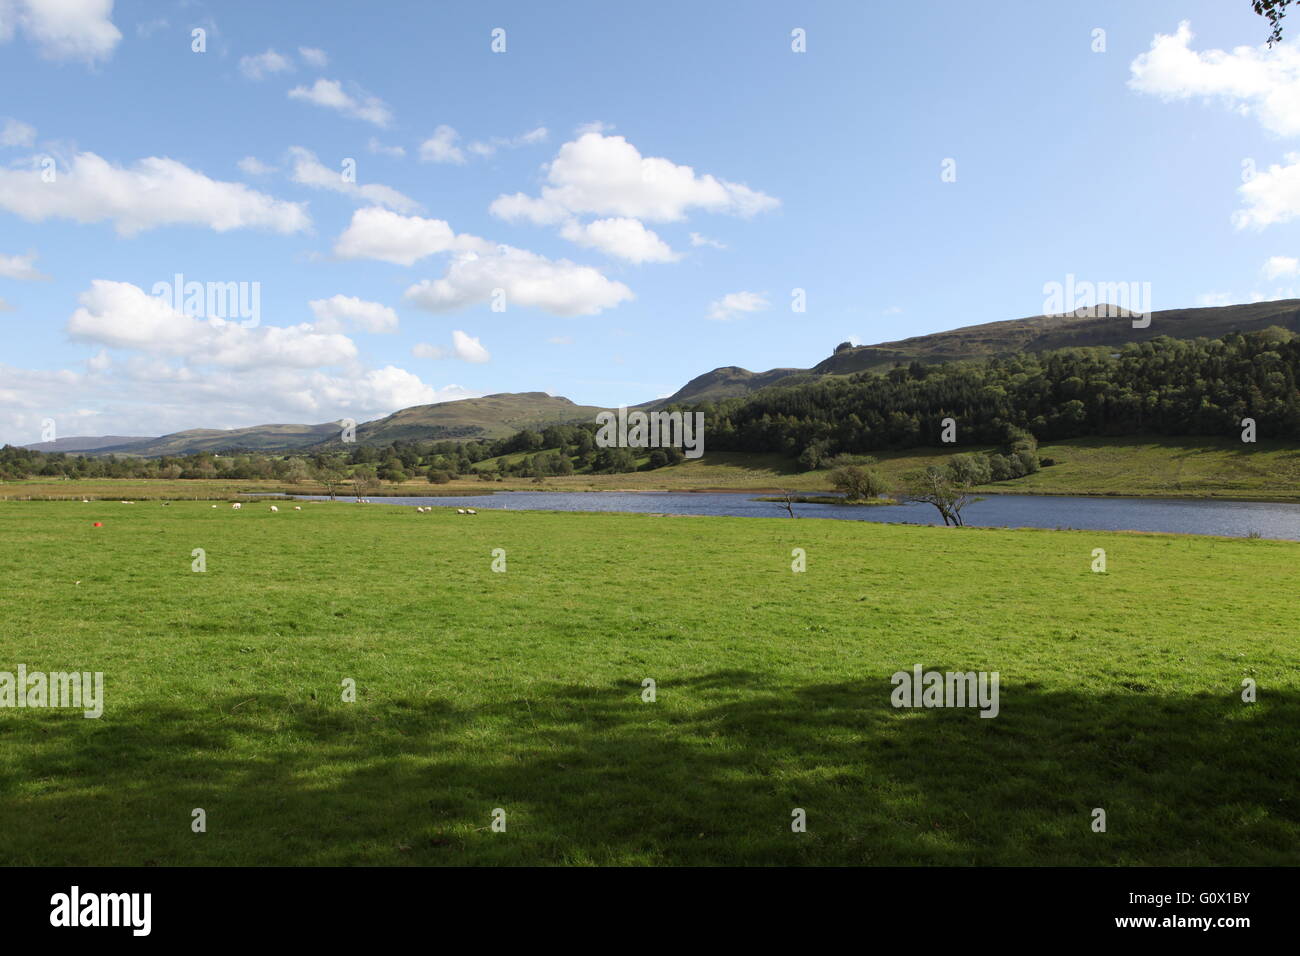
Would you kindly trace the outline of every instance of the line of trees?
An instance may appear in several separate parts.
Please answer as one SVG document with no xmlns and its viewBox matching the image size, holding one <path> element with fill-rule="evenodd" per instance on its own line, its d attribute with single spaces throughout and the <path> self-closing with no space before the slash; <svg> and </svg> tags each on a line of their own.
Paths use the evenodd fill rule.
<svg viewBox="0 0 1300 956">
<path fill-rule="evenodd" d="M 69 478 L 272 479 L 294 484 L 312 480 L 326 485 L 332 493 L 348 484 L 359 496 L 373 491 L 383 483 L 425 479 L 432 483 L 446 483 L 458 476 L 476 475 L 486 480 L 510 476 L 542 478 L 582 471 L 593 473 L 621 473 L 665 467 L 684 460 L 680 449 L 652 449 L 647 458 L 628 448 L 598 448 L 595 438 L 598 426 L 593 422 L 522 430 L 502 439 L 469 441 L 422 441 L 398 440 L 383 446 L 361 444 L 290 452 L 259 452 L 240 448 L 152 458 L 43 452 L 7 445 L 0 449 L 0 481 L 37 477 Z M 475 467 L 487 459 L 498 459 L 489 467 Z"/>
</svg>

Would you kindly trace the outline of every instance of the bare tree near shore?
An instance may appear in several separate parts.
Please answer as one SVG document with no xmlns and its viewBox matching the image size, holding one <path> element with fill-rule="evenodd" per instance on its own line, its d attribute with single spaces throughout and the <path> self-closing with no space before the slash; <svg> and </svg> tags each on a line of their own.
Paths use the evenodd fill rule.
<svg viewBox="0 0 1300 956">
<path fill-rule="evenodd" d="M 911 474 L 905 477 L 906 484 L 898 496 L 903 502 L 928 503 L 937 508 L 946 526 L 963 527 L 961 512 L 965 506 L 980 499 L 971 495 L 971 485 L 967 482 L 956 480 L 948 469 L 930 466 L 925 471 Z"/>
<path fill-rule="evenodd" d="M 780 493 L 782 501 L 787 509 L 791 518 L 797 518 L 793 510 L 794 495 L 791 491 L 783 489 Z"/>
</svg>

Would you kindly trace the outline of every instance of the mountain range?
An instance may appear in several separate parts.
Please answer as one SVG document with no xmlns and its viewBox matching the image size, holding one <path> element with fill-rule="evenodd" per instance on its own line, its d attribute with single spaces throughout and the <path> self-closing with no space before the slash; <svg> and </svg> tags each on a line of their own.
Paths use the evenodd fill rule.
<svg viewBox="0 0 1300 956">
<path fill-rule="evenodd" d="M 840 344 L 831 355 L 811 368 L 778 368 L 756 373 L 737 366 L 720 367 L 694 378 L 672 395 L 636 407 L 651 410 L 674 404 L 691 404 L 742 396 L 772 385 L 795 385 L 825 377 L 888 369 L 896 364 L 971 361 L 1072 347 L 1113 347 L 1163 336 L 1185 339 L 1254 331 L 1276 326 L 1300 333 L 1300 298 L 1238 305 L 1154 311 L 1146 328 L 1134 328 L 1130 316 L 1105 306 L 1064 316 L 1039 316 L 974 325 L 875 345 Z M 356 425 L 357 443 L 381 445 L 397 440 L 500 439 L 525 428 L 540 429 L 548 425 L 592 420 L 602 407 L 577 405 L 568 399 L 539 392 L 493 394 L 476 398 L 405 408 L 385 417 Z M 24 446 L 39 451 L 160 457 L 237 448 L 264 452 L 335 447 L 342 442 L 338 421 L 313 425 L 273 424 L 234 429 L 193 429 L 156 437 L 73 437 Z"/>
</svg>

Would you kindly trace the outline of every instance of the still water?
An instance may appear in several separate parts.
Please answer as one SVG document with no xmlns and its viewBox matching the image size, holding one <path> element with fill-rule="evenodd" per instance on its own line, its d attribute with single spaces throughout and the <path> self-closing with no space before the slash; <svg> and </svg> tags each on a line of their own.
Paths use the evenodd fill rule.
<svg viewBox="0 0 1300 956">
<path fill-rule="evenodd" d="M 1300 503 L 1009 495 L 992 495 L 967 506 L 962 515 L 970 526 L 1097 530 L 1130 530 L 1244 537 L 1254 532 L 1265 538 L 1300 540 Z M 756 501 L 754 493 L 592 492 L 500 492 L 495 494 L 451 497 L 373 497 L 374 504 L 473 508 L 477 510 L 530 510 L 661 513 L 666 514 L 789 518 L 783 503 Z M 793 508 L 798 517 L 922 524 L 942 524 L 933 506 L 916 504 L 870 507 L 797 503 Z M 305 500 L 321 500 L 321 496 L 295 496 Z M 341 495 L 339 501 L 355 500 Z"/>
</svg>

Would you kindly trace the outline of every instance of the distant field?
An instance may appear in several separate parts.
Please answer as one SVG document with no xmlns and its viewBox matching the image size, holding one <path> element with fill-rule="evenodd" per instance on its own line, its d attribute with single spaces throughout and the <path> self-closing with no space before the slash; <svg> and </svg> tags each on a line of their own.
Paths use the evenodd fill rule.
<svg viewBox="0 0 1300 956">
<path fill-rule="evenodd" d="M 1260 442 L 1254 445 L 1206 439 L 1085 439 L 1040 446 L 1039 456 L 1056 459 L 1057 464 L 1022 479 L 983 486 L 981 493 L 1260 498 L 1300 500 L 1300 448 L 1285 442 Z M 377 495 L 461 495 L 506 490 L 733 490 L 819 492 L 831 489 L 828 471 L 800 472 L 795 461 L 782 456 L 711 452 L 699 459 L 656 470 L 614 475 L 578 475 L 543 479 L 515 478 L 486 482 L 477 478 L 461 478 L 439 486 L 420 479 L 398 484 L 385 483 Z M 58 481 L 36 479 L 0 483 L 0 499 L 45 498 L 88 498 L 235 499 L 241 492 L 323 494 L 326 490 L 310 481 L 292 485 L 274 481 L 194 480 L 158 480 Z M 956 452 L 992 449 L 957 446 L 947 448 L 878 453 L 878 469 L 895 485 L 905 473 L 944 462 Z M 491 468 L 497 459 L 488 459 L 476 467 Z M 502 456 L 514 462 L 523 455 Z"/>
<path fill-rule="evenodd" d="M 1153 535 L 937 528 L 840 521 L 452 511 L 310 503 L 302 511 L 114 502 L 0 502 L 0 669 L 104 671 L 107 705 L 99 721 L 69 711 L 0 709 L 0 859 L 17 865 L 376 864 L 1294 864 L 1300 847 L 1300 665 L 1294 615 L 1300 543 Z M 1000 672 L 1002 713 L 994 720 L 960 709 L 894 710 L 889 675 L 913 668 Z M 1107 550 L 1108 574 L 1090 572 L 1093 548 Z M 1258 703 L 1240 701 L 1242 679 L 1258 681 Z M 791 549 L 806 549 L 807 572 L 791 573 Z M 790 832 L 792 809 L 807 811 L 807 833 Z M 191 833 L 192 809 L 207 811 L 207 833 Z M 1096 807 L 1107 811 L 1107 833 L 1089 828 Z M 494 808 L 506 810 L 506 833 L 489 829 Z M 343 679 L 356 680 L 356 703 L 341 702 Z M 205 549 L 207 572 L 192 572 L 193 548 Z M 657 681 L 657 701 L 641 701 L 643 679 Z M 496 548 L 506 550 L 506 573 L 490 570 Z"/>
</svg>

